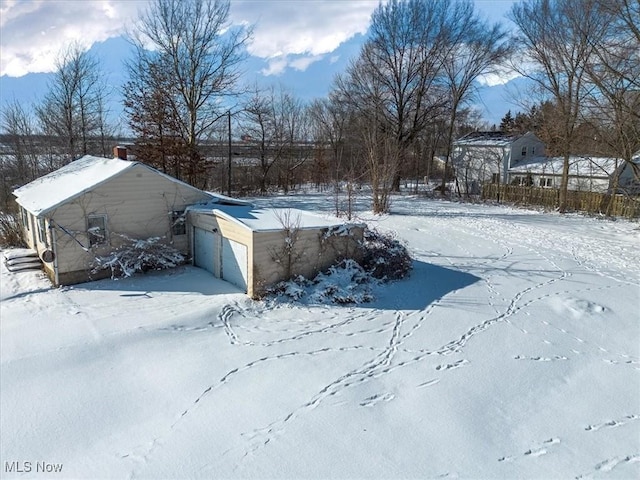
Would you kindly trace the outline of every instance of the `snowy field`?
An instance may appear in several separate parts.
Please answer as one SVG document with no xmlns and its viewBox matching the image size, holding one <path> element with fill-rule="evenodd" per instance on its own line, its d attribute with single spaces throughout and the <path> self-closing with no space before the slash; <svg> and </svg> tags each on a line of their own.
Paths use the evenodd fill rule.
<svg viewBox="0 0 640 480">
<path fill-rule="evenodd" d="M 233 287 L 194 267 L 118 281 L 104 281 L 53 290 L 38 272 L 1 273 L 0 454 L 1 478 L 42 478 L 41 468 L 52 478 L 554 478 L 640 478 L 640 230 L 637 223 L 615 222 L 508 208 L 395 197 L 391 215 L 374 218 L 363 211 L 359 218 L 406 241 L 415 261 L 411 278 L 374 289 L 375 302 L 354 306 L 264 303 L 251 301 Z M 308 195 L 273 199 L 263 203 L 330 212 L 331 196 Z"/>
</svg>

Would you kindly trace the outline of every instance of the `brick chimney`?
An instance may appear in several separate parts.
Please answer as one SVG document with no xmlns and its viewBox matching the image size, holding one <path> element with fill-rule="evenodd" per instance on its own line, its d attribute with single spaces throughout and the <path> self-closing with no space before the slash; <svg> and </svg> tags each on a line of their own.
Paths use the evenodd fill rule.
<svg viewBox="0 0 640 480">
<path fill-rule="evenodd" d="M 115 146 L 113 149 L 113 153 L 114 157 L 115 157 L 122 160 L 127 160 L 127 151 L 126 147 L 122 146 Z"/>
</svg>

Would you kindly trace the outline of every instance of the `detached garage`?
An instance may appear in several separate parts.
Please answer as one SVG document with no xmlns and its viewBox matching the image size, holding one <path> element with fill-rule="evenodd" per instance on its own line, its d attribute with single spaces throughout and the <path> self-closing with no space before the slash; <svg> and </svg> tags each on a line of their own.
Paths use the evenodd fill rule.
<svg viewBox="0 0 640 480">
<path fill-rule="evenodd" d="M 188 212 L 188 223 L 190 230 L 194 265 L 207 270 L 215 276 L 233 284 L 252 297 L 257 297 L 269 286 L 297 275 L 302 275 L 309 278 L 343 258 L 352 257 L 357 253 L 357 244 L 362 238 L 364 225 L 348 224 L 337 218 L 326 218 L 303 211 L 292 209 L 269 209 L 257 208 L 251 205 L 216 205 L 192 207 Z"/>
</svg>

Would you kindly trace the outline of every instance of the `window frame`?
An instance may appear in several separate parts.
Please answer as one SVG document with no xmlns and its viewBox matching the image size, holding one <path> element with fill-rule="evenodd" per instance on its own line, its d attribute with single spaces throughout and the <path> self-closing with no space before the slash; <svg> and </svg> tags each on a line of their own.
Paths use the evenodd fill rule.
<svg viewBox="0 0 640 480">
<path fill-rule="evenodd" d="M 100 246 L 108 243 L 107 216 L 106 214 L 88 214 L 87 217 L 87 234 L 89 242 L 89 247 Z M 102 220 L 102 228 L 98 227 L 103 231 L 103 235 L 96 234 L 89 231 L 96 226 L 91 226 L 92 220 Z M 103 238 L 100 241 L 100 236 Z"/>
<path fill-rule="evenodd" d="M 539 181 L 540 187 L 543 188 L 547 188 L 552 187 L 552 178 L 548 177 L 541 177 Z"/>
<path fill-rule="evenodd" d="M 28 231 L 32 230 L 31 229 L 30 227 L 29 214 L 24 207 L 21 206 L 20 209 L 21 214 L 21 218 L 23 225 L 24 228 Z"/>
<path fill-rule="evenodd" d="M 521 155 L 522 157 L 526 157 L 527 155 L 527 147 L 528 146 L 524 145 L 521 150 Z"/>
<path fill-rule="evenodd" d="M 36 217 L 36 224 L 38 237 L 38 241 L 46 246 L 48 245 L 48 241 L 46 231 L 46 219 L 43 217 Z"/>
</svg>

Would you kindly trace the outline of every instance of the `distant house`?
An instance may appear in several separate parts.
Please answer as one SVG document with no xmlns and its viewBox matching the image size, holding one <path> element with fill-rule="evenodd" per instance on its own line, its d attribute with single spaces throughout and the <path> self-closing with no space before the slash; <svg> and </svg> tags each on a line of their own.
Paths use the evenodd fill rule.
<svg viewBox="0 0 640 480">
<path fill-rule="evenodd" d="M 615 186 L 612 177 L 611 188 L 612 191 L 615 187 L 615 193 L 622 193 L 628 195 L 640 195 L 640 151 L 638 151 L 632 158 L 631 162 L 622 162 L 619 166 L 616 172 L 618 176 L 617 186 Z"/>
<path fill-rule="evenodd" d="M 138 239 L 160 237 L 187 255 L 189 249 L 189 238 L 184 220 L 186 207 L 195 203 L 212 201 L 213 196 L 141 163 L 128 161 L 123 158 L 105 158 L 85 156 L 14 191 L 21 213 L 26 243 L 44 259 L 44 270 L 55 285 L 73 284 L 89 280 L 90 265 L 96 256 L 106 254 L 124 242 L 123 236 Z M 119 149 L 118 153 L 123 157 L 124 149 Z"/>
<path fill-rule="evenodd" d="M 608 192 L 611 180 L 614 173 L 624 162 L 616 158 L 588 156 L 570 156 L 569 164 L 568 190 L 575 191 Z M 522 161 L 508 170 L 508 183 L 516 185 L 549 188 L 559 188 L 561 183 L 564 159 L 560 157 L 543 157 L 531 159 L 527 161 Z"/>
<path fill-rule="evenodd" d="M 487 182 L 498 183 L 506 183 L 508 179 L 508 173 L 510 169 L 520 163 L 536 157 L 545 157 L 545 145 L 532 131 L 524 134 L 513 134 L 502 132 L 472 132 L 460 138 L 453 143 L 452 163 L 455 169 L 459 187 L 461 191 L 474 194 L 479 192 L 482 184 Z"/>
<path fill-rule="evenodd" d="M 123 149 L 115 151 L 121 158 L 83 157 L 14 191 L 20 210 L 25 241 L 43 261 L 45 271 L 55 285 L 69 285 L 107 276 L 89 274 L 95 258 L 109 253 L 129 239 L 143 239 L 158 237 L 191 258 L 194 264 L 235 285 L 252 297 L 260 294 L 267 286 L 295 275 L 311 277 L 342 258 L 355 256 L 358 240 L 362 239 L 363 227 L 359 225 L 348 225 L 336 218 L 326 218 L 291 209 L 257 209 L 248 202 L 202 191 L 139 162 L 126 161 Z"/>
</svg>

